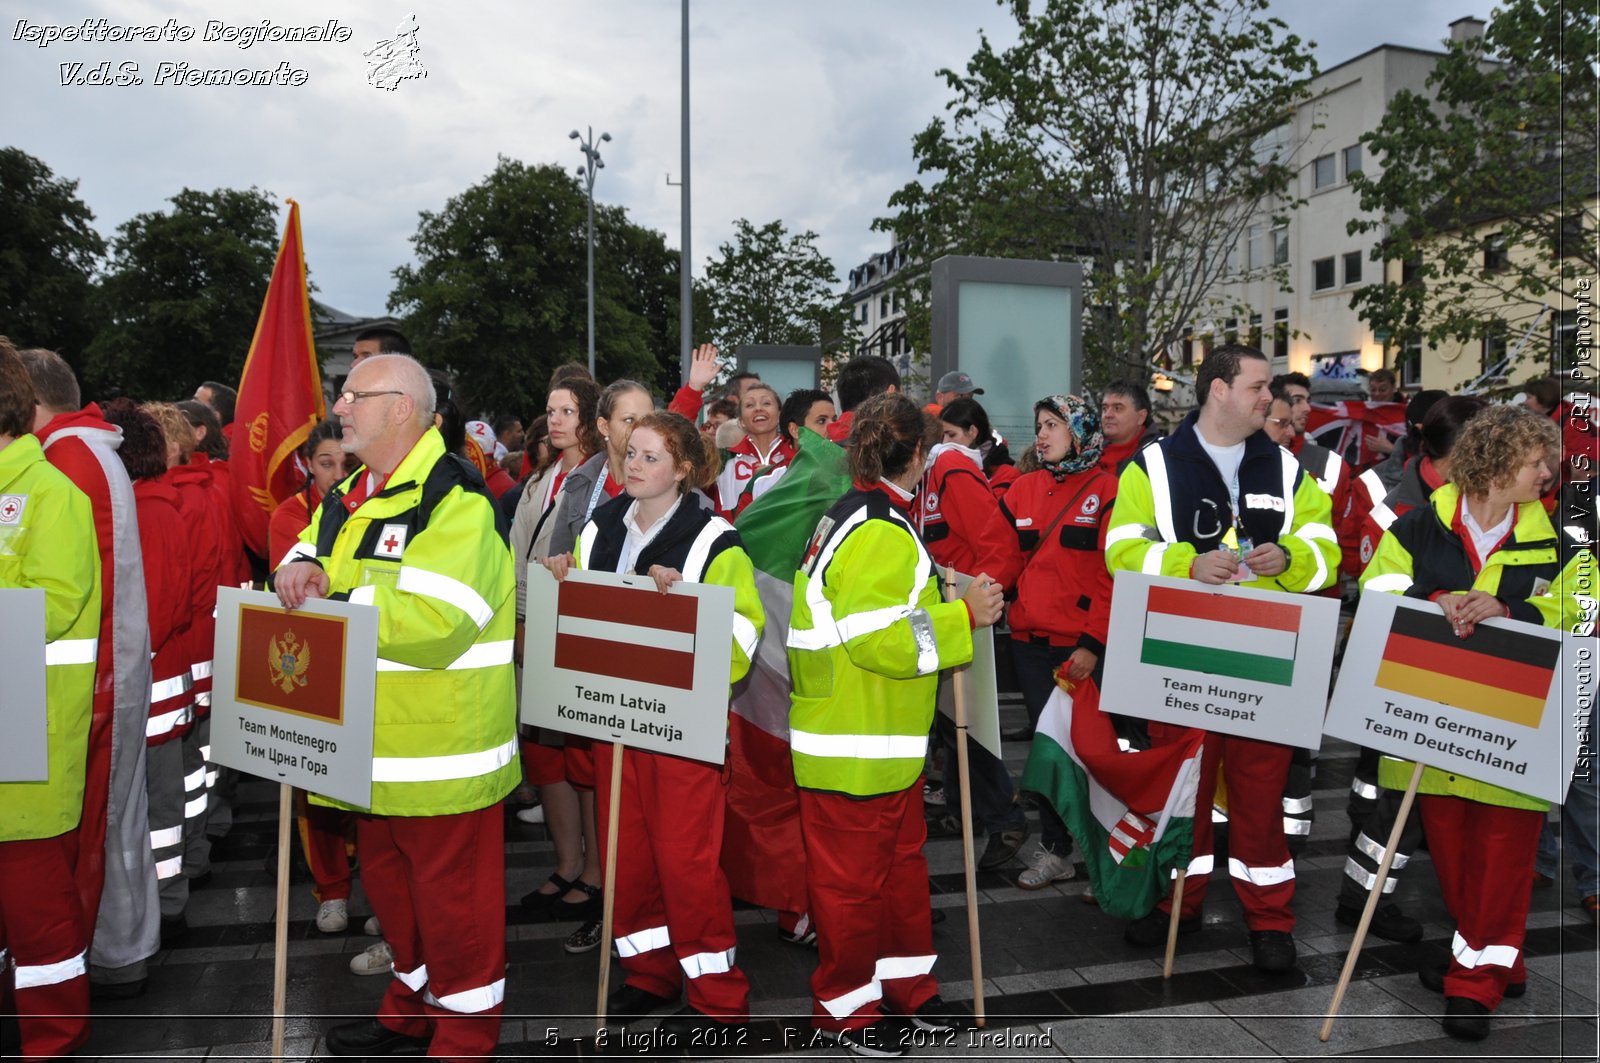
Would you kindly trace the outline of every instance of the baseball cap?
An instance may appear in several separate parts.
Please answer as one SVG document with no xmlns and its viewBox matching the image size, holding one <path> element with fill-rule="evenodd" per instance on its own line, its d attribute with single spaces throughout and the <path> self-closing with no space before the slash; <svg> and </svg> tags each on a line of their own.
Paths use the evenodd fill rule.
<svg viewBox="0 0 1600 1063">
<path fill-rule="evenodd" d="M 956 370 L 944 374 L 939 380 L 935 390 L 941 392 L 953 392 L 966 395 L 975 394 L 984 394 L 984 390 L 975 386 L 971 376 L 963 371 Z"/>
</svg>

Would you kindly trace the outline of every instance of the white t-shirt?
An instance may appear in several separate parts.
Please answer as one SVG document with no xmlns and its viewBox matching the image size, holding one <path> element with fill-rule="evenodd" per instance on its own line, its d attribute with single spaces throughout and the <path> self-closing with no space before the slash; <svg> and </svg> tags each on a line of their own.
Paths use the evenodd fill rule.
<svg viewBox="0 0 1600 1063">
<path fill-rule="evenodd" d="M 1212 445 L 1196 427 L 1196 435 L 1201 445 L 1219 472 L 1229 491 L 1231 507 L 1237 521 L 1240 514 L 1240 496 L 1238 472 L 1245 449 L 1245 441 L 1229 446 Z"/>
<path fill-rule="evenodd" d="M 616 573 L 627 573 L 631 571 L 640 553 L 657 535 L 665 526 L 682 503 L 684 497 L 680 495 L 671 508 L 653 523 L 648 530 L 641 531 L 635 520 L 639 502 L 635 501 L 630 504 L 624 518 L 624 525 L 627 530 L 625 540 L 618 559 Z"/>
</svg>

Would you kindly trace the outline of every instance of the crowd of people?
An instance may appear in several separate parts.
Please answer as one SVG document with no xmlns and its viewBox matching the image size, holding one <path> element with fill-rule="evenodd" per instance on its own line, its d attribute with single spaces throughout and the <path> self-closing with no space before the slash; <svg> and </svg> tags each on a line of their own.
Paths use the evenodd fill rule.
<svg viewBox="0 0 1600 1063">
<path fill-rule="evenodd" d="M 920 407 L 886 359 L 860 355 L 842 365 L 834 389 L 780 393 L 748 372 L 712 396 L 719 355 L 704 345 L 666 407 L 639 381 L 599 382 L 575 364 L 552 373 L 542 417 L 469 421 L 447 375 L 423 369 L 400 332 L 378 328 L 361 336 L 331 415 L 300 446 L 305 485 L 272 513 L 266 559 L 246 551 L 229 500 L 233 390 L 208 380 L 186 401 L 84 403 L 70 366 L 52 352 L 0 346 L 0 587 L 44 590 L 48 779 L 0 783 L 0 942 L 27 1059 L 65 1056 L 87 1039 L 91 998 L 139 994 L 152 955 L 181 941 L 190 887 L 209 875 L 209 840 L 229 830 L 232 775 L 209 756 L 211 658 L 217 587 L 264 583 L 291 610 L 319 597 L 375 606 L 379 619 L 371 804 L 359 808 L 316 794 L 296 796 L 299 844 L 314 879 L 319 931 L 345 933 L 357 865 L 380 941 L 352 960 L 353 973 L 391 975 L 378 1015 L 329 1028 L 326 1052 L 342 1058 L 421 1052 L 446 1060 L 493 1056 L 505 1001 L 505 802 L 549 832 L 555 867 L 520 903 L 538 917 L 573 922 L 566 952 L 615 946 L 624 977 L 607 1008 L 619 1023 L 667 1010 L 663 1033 L 729 1046 L 750 1015 L 750 982 L 737 961 L 726 836 L 728 772 L 720 766 L 636 749 L 622 751 L 619 808 L 609 809 L 614 750 L 578 735 L 518 725 L 530 567 L 638 574 L 666 596 L 677 583 L 717 583 L 734 591 L 731 697 L 774 637 L 787 660 L 789 769 L 805 908 L 778 913 L 783 940 L 817 949 L 811 1021 L 819 1037 L 861 1056 L 902 1054 L 897 1022 L 943 1032 L 963 1021 L 938 993 L 925 841 L 962 830 L 956 744 L 968 741 L 968 796 L 985 870 L 1020 862 L 1016 885 L 1034 891 L 1077 875 L 1063 810 L 1036 800 L 1041 836 L 1027 857 L 1028 808 L 1004 762 L 934 712 L 943 673 L 971 661 L 976 639 L 996 639 L 1018 678 L 1031 734 L 1053 692 L 1102 681 L 1116 571 L 1356 600 L 1360 588 L 1433 600 L 1463 639 L 1497 616 L 1593 632 L 1593 429 L 1549 381 L 1531 384 L 1521 406 L 1424 391 L 1407 400 L 1403 436 L 1375 441 L 1370 469 L 1306 440 L 1312 384 L 1247 346 L 1220 346 L 1198 367 L 1195 410 L 1163 435 L 1143 386 L 1118 380 L 1097 401 L 1055 393 L 1033 402 L 1033 433 L 1014 461 L 966 372 L 947 373 Z M 1391 894 L 1424 834 L 1455 929 L 1450 965 L 1421 975 L 1443 998 L 1447 1033 L 1480 1040 L 1500 999 L 1526 990 L 1521 945 L 1531 889 L 1555 872 L 1546 802 L 1429 768 L 1384 889 Z M 1295 967 L 1295 853 L 1310 830 L 1314 752 L 1236 735 L 1205 736 L 1198 800 L 1226 788 L 1228 873 L 1244 909 L 1255 966 L 1272 973 Z M 1367 902 L 1411 767 L 1365 750 L 1352 783 L 1350 849 L 1335 917 L 1353 926 Z M 746 516 L 777 505 L 811 534 L 787 561 L 792 599 L 758 586 Z M 1600 909 L 1593 773 L 1563 805 L 1561 839 L 1591 917 Z M 1211 816 L 1197 813 L 1177 932 L 1197 930 L 1216 859 Z M 1136 706 L 1105 705 L 1122 749 L 1185 741 L 1188 729 L 1143 720 Z M 612 942 L 601 941 L 605 853 L 598 824 L 619 821 Z M 1131 947 L 1159 949 L 1173 917 L 1169 899 L 1125 927 Z M 1386 896 L 1371 931 L 1394 941 L 1419 941 L 1423 927 Z M 971 576 L 958 597 L 947 571 Z"/>
</svg>

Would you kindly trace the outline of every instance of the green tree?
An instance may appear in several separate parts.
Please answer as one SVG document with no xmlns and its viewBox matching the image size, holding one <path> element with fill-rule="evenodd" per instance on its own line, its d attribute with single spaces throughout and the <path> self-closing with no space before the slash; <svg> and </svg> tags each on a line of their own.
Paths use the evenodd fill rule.
<svg viewBox="0 0 1600 1063">
<path fill-rule="evenodd" d="M 1084 266 L 1086 379 L 1093 385 L 1121 375 L 1140 379 L 1198 316 L 1219 310 L 1212 293 L 1246 225 L 1268 212 L 1276 225 L 1299 203 L 1290 193 L 1297 149 L 1289 135 L 1294 110 L 1307 99 L 1306 81 L 1316 72 L 1309 45 L 1266 14 L 1266 0 L 997 0 L 1018 23 L 1018 44 L 998 51 L 985 35 L 963 71 L 940 70 L 952 96 L 945 111 L 912 140 L 921 178 L 895 192 L 875 228 L 903 238 L 920 269 L 901 272 L 910 289 L 908 330 L 914 347 L 928 350 L 927 269 L 935 258 L 949 254 L 1076 260 Z M 1269 267 L 1264 272 L 1284 280 L 1281 268 Z"/>
<path fill-rule="evenodd" d="M 401 316 L 422 360 L 454 371 L 472 411 L 529 414 L 544 408 L 546 382 L 552 369 L 568 360 L 586 361 L 586 197 L 572 174 L 557 165 L 528 165 L 502 156 L 491 174 L 448 201 L 439 212 L 423 211 L 412 240 L 418 264 L 397 268 L 388 307 Z M 660 356 L 677 350 L 678 260 L 659 233 L 630 222 L 623 208 L 595 205 L 596 272 L 596 373 L 602 382 L 630 376 L 662 389 L 677 387 L 676 358 L 667 369 Z"/>
<path fill-rule="evenodd" d="M 849 336 L 852 326 L 848 307 L 838 290 L 840 279 L 831 261 L 824 257 L 816 246 L 817 234 L 810 230 L 791 235 L 780 219 L 757 227 L 745 218 L 736 219 L 734 239 L 719 246 L 716 255 L 708 259 L 704 277 L 700 284 L 710 321 L 709 331 L 712 341 L 729 353 L 746 344 L 817 345 L 824 334 L 831 338 Z"/>
<path fill-rule="evenodd" d="M 1360 289 L 1351 300 L 1362 318 L 1403 345 L 1466 343 L 1509 328 L 1512 347 L 1543 306 L 1597 271 L 1595 235 L 1597 19 L 1594 7 L 1555 0 L 1515 0 L 1496 10 L 1482 37 L 1452 42 L 1421 93 L 1402 91 L 1393 98 L 1378 128 L 1360 138 L 1383 166 L 1352 179 L 1363 210 L 1378 212 L 1377 219 L 1351 221 L 1350 232 L 1384 232 L 1373 258 L 1405 263 L 1404 276 Z M 1522 357 L 1536 366 L 1550 362 L 1552 334 L 1548 318 L 1530 335 Z"/>
<path fill-rule="evenodd" d="M 131 395 L 152 398 L 187 398 L 203 379 L 237 380 L 242 371 L 276 257 L 279 236 L 276 199 L 254 187 L 203 192 L 185 189 L 170 199 L 171 211 L 141 213 L 118 227 L 109 268 L 98 294 L 105 323 L 88 348 L 87 369 L 93 391 L 116 387 Z"/>
<path fill-rule="evenodd" d="M 0 326 L 17 345 L 54 348 L 82 371 L 84 350 L 94 333 L 92 276 L 105 252 L 105 241 L 92 226 L 93 212 L 77 197 L 77 181 L 56 178 L 46 163 L 12 146 L 0 150 L 0 213 L 6 220 L 0 231 Z"/>
</svg>

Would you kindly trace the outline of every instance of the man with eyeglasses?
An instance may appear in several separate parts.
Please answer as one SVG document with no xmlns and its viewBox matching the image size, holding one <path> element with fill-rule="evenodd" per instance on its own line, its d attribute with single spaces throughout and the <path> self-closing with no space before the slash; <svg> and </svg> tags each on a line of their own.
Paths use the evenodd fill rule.
<svg viewBox="0 0 1600 1063">
<path fill-rule="evenodd" d="M 1333 581 L 1339 556 L 1327 493 L 1261 430 L 1271 401 L 1269 361 L 1258 349 L 1230 343 L 1217 348 L 1203 361 L 1196 378 L 1197 409 L 1170 436 L 1141 450 L 1120 476 L 1117 502 L 1105 540 L 1108 567 L 1194 580 L 1211 585 L 1233 583 L 1275 591 L 1318 591 Z M 1268 972 L 1293 968 L 1295 863 L 1286 846 L 1280 806 L 1293 750 L 1286 745 L 1212 732 L 1205 740 L 1196 806 L 1203 810 L 1212 802 L 1220 771 L 1226 778 L 1230 819 L 1229 870 L 1246 916 L 1255 966 Z M 1179 933 L 1200 929 L 1201 909 L 1214 863 L 1211 817 L 1203 811 L 1195 816 L 1193 846 L 1180 913 Z M 1124 935 L 1131 944 L 1151 948 L 1166 942 L 1171 898 L 1148 915 L 1129 924 Z M 1189 729 L 1152 722 L 1148 730 L 1156 746 L 1184 739 Z"/>
<path fill-rule="evenodd" d="M 393 977 L 376 1018 L 341 1024 L 327 1031 L 327 1051 L 334 1056 L 380 1056 L 403 1052 L 454 1060 L 493 1056 L 498 1039 L 505 985 L 505 904 L 502 800 L 520 782 L 512 657 L 514 579 L 511 558 L 497 529 L 495 504 L 468 463 L 449 453 L 434 423 L 435 388 L 423 366 L 405 355 L 375 355 L 354 368 L 333 410 L 343 429 L 342 448 L 364 462 L 358 471 L 328 493 L 305 531 L 274 573 L 273 586 L 286 609 L 320 596 L 377 606 L 379 625 L 371 807 L 357 812 L 357 841 L 367 895 L 393 953 Z"/>
<path fill-rule="evenodd" d="M 1352 581 L 1359 575 L 1360 567 L 1357 542 L 1359 529 L 1350 526 L 1353 479 L 1351 468 L 1340 455 L 1307 439 L 1306 433 L 1310 408 L 1310 381 L 1303 373 L 1281 374 L 1273 379 L 1271 387 L 1274 398 L 1282 400 L 1288 409 L 1292 432 L 1287 441 L 1277 438 L 1269 411 L 1268 434 L 1293 454 L 1306 472 L 1313 476 L 1332 500 L 1334 524 L 1339 540 L 1341 555 L 1340 571 Z M 1337 591 L 1332 591 L 1329 596 L 1337 596 Z"/>
</svg>

